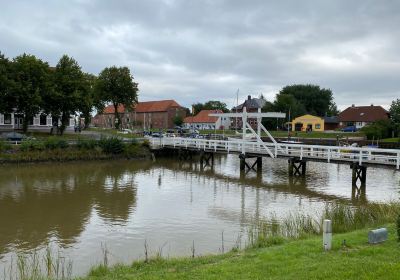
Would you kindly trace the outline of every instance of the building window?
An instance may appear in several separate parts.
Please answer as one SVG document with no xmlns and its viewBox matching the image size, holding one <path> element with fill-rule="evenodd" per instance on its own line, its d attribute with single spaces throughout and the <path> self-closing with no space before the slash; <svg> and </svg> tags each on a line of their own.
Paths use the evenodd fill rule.
<svg viewBox="0 0 400 280">
<path fill-rule="evenodd" d="M 4 124 L 11 124 L 11 114 L 4 114 Z"/>
<path fill-rule="evenodd" d="M 47 125 L 47 115 L 43 114 L 41 114 L 40 117 L 40 125 L 43 126 Z"/>
<path fill-rule="evenodd" d="M 315 124 L 315 129 L 320 129 L 321 127 L 321 125 L 319 124 Z"/>
<path fill-rule="evenodd" d="M 126 123 L 129 123 L 130 121 L 130 119 L 128 118 L 126 118 Z"/>
<path fill-rule="evenodd" d="M 29 125 L 33 125 L 34 123 L 34 118 L 33 117 L 29 119 Z"/>
</svg>

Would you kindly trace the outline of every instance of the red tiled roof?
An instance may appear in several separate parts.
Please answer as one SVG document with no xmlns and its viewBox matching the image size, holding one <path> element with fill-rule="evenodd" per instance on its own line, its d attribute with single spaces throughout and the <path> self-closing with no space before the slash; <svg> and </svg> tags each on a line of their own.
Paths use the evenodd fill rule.
<svg viewBox="0 0 400 280">
<path fill-rule="evenodd" d="M 159 112 L 164 112 L 173 107 L 181 107 L 176 101 L 172 100 L 159 100 L 161 101 L 156 101 L 140 102 L 134 107 L 134 111 L 138 113 Z M 114 112 L 114 107 L 113 105 L 109 105 L 103 110 L 103 114 L 113 114 Z M 125 108 L 122 104 L 118 106 L 118 111 L 119 113 L 123 113 L 125 112 Z"/>
<path fill-rule="evenodd" d="M 379 120 L 384 120 L 389 118 L 389 114 L 383 107 L 379 106 L 375 106 L 371 105 L 372 106 L 355 106 L 349 107 L 339 114 L 338 119 L 338 120 L 342 122 L 345 121 L 349 122 L 353 121 L 364 122 L 373 122 Z"/>
<path fill-rule="evenodd" d="M 169 108 L 174 107 L 181 107 L 176 101 L 172 100 L 162 100 L 160 101 L 159 101 L 139 102 L 136 106 L 135 111 L 139 113 L 150 112 L 164 112 L 168 110 Z"/>
<path fill-rule="evenodd" d="M 202 110 L 195 116 L 191 116 L 187 117 L 184 119 L 184 123 L 215 123 L 218 119 L 218 117 L 209 116 L 209 114 L 216 113 L 224 113 L 220 110 Z"/>
</svg>

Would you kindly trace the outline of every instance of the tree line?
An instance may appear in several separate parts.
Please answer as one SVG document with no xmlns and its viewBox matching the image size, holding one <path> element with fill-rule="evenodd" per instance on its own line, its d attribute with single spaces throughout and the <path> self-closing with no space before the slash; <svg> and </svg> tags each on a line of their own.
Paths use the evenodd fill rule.
<svg viewBox="0 0 400 280">
<path fill-rule="evenodd" d="M 98 76 L 82 71 L 81 67 L 75 59 L 66 55 L 62 56 L 55 67 L 50 67 L 49 63 L 29 54 L 23 54 L 11 59 L 7 58 L 0 51 L 0 113 L 6 114 L 13 112 L 17 112 L 23 115 L 23 131 L 26 132 L 29 124 L 35 115 L 40 113 L 51 114 L 52 118 L 60 120 L 60 125 L 56 122 L 57 131 L 62 134 L 69 122 L 70 116 L 77 114 L 85 119 L 85 128 L 89 125 L 92 111 L 96 109 L 100 112 L 109 104 L 113 105 L 115 112 L 116 127 L 119 128 L 121 121 L 117 108 L 122 104 L 129 110 L 137 103 L 138 87 L 128 67 L 119 67 L 115 66 L 107 67 L 100 72 Z"/>
</svg>

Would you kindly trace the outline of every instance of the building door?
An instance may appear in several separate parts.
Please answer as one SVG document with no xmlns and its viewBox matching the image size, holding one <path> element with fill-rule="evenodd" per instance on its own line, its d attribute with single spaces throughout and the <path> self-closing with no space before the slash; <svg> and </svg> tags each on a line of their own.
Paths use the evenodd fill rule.
<svg viewBox="0 0 400 280">
<path fill-rule="evenodd" d="M 14 129 L 22 129 L 23 127 L 23 115 L 21 114 L 15 114 L 14 117 Z"/>
<path fill-rule="evenodd" d="M 295 123 L 295 131 L 302 131 L 303 124 L 301 123 Z"/>
</svg>

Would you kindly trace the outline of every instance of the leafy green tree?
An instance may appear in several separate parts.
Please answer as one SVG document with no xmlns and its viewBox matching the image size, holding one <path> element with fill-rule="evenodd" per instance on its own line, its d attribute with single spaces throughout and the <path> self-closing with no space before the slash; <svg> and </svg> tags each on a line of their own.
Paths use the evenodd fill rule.
<svg viewBox="0 0 400 280">
<path fill-rule="evenodd" d="M 91 120 L 91 114 L 95 105 L 95 102 L 94 89 L 97 77 L 91 74 L 85 73 L 84 74 L 84 85 L 83 89 L 80 93 L 79 98 L 79 102 L 78 109 L 81 113 L 81 115 L 84 119 L 84 124 L 85 128 L 88 128 Z"/>
<path fill-rule="evenodd" d="M 204 104 L 202 103 L 194 103 L 196 104 L 192 104 L 192 115 L 197 115 L 200 111 L 204 109 Z"/>
<path fill-rule="evenodd" d="M 183 119 L 181 115 L 176 115 L 173 120 L 173 123 L 177 126 L 181 126 L 183 123 Z"/>
<path fill-rule="evenodd" d="M 32 55 L 23 54 L 13 59 L 10 76 L 12 80 L 11 94 L 13 95 L 16 110 L 23 115 L 23 131 L 26 132 L 28 127 L 29 121 L 38 113 L 39 113 L 43 95 L 50 89 L 49 71 L 49 67 L 48 63 L 41 60 Z"/>
<path fill-rule="evenodd" d="M 368 140 L 376 139 L 374 140 L 382 139 L 390 137 L 393 129 L 393 123 L 389 120 L 380 120 L 375 122 L 374 122 L 363 127 L 361 130 L 366 136 Z"/>
<path fill-rule="evenodd" d="M 10 75 L 11 67 L 11 63 L 0 51 L 0 112 L 3 113 L 8 113 L 12 110 L 15 103 L 13 96 L 10 92 L 11 84 Z"/>
<path fill-rule="evenodd" d="M 226 104 L 222 102 L 213 100 L 211 100 L 204 103 L 203 109 L 208 110 L 220 110 L 224 112 L 229 112 L 229 111 Z"/>
<path fill-rule="evenodd" d="M 397 99 L 392 101 L 389 111 L 391 120 L 392 120 L 395 132 L 397 136 L 399 136 L 400 130 L 400 99 Z"/>
<path fill-rule="evenodd" d="M 61 125 L 58 132 L 62 135 L 69 122 L 70 116 L 75 114 L 79 109 L 81 105 L 81 96 L 86 91 L 84 75 L 77 61 L 67 55 L 63 55 L 57 64 L 52 74 L 53 89 L 46 94 L 44 100 L 43 104 L 44 111 L 51 114 L 53 118 L 61 118 Z"/>
<path fill-rule="evenodd" d="M 194 115 L 198 114 L 201 110 L 220 110 L 226 113 L 226 112 L 230 112 L 229 111 L 226 104 L 220 101 L 212 100 L 211 100 L 204 103 L 196 103 L 192 105 L 193 112 L 193 116 Z"/>
<path fill-rule="evenodd" d="M 107 103 L 112 103 L 114 109 L 115 121 L 115 127 L 119 130 L 121 123 L 120 117 L 117 106 L 124 105 L 126 109 L 133 109 L 133 105 L 137 103 L 138 91 L 138 83 L 134 82 L 133 76 L 132 76 L 128 67 L 119 67 L 113 66 L 104 69 L 99 75 L 95 87 L 95 93 L 98 110 L 102 111 Z"/>
<path fill-rule="evenodd" d="M 333 95 L 330 89 L 319 88 L 321 86 L 308 84 L 305 85 L 299 84 L 286 86 L 278 93 L 277 98 L 278 102 L 280 95 L 288 95 L 293 96 L 298 103 L 304 108 L 304 112 L 315 115 L 319 116 L 323 116 L 327 115 L 330 116 L 337 113 L 336 105 L 333 101 Z M 294 114 L 293 116 L 296 117 L 300 115 Z"/>
</svg>

